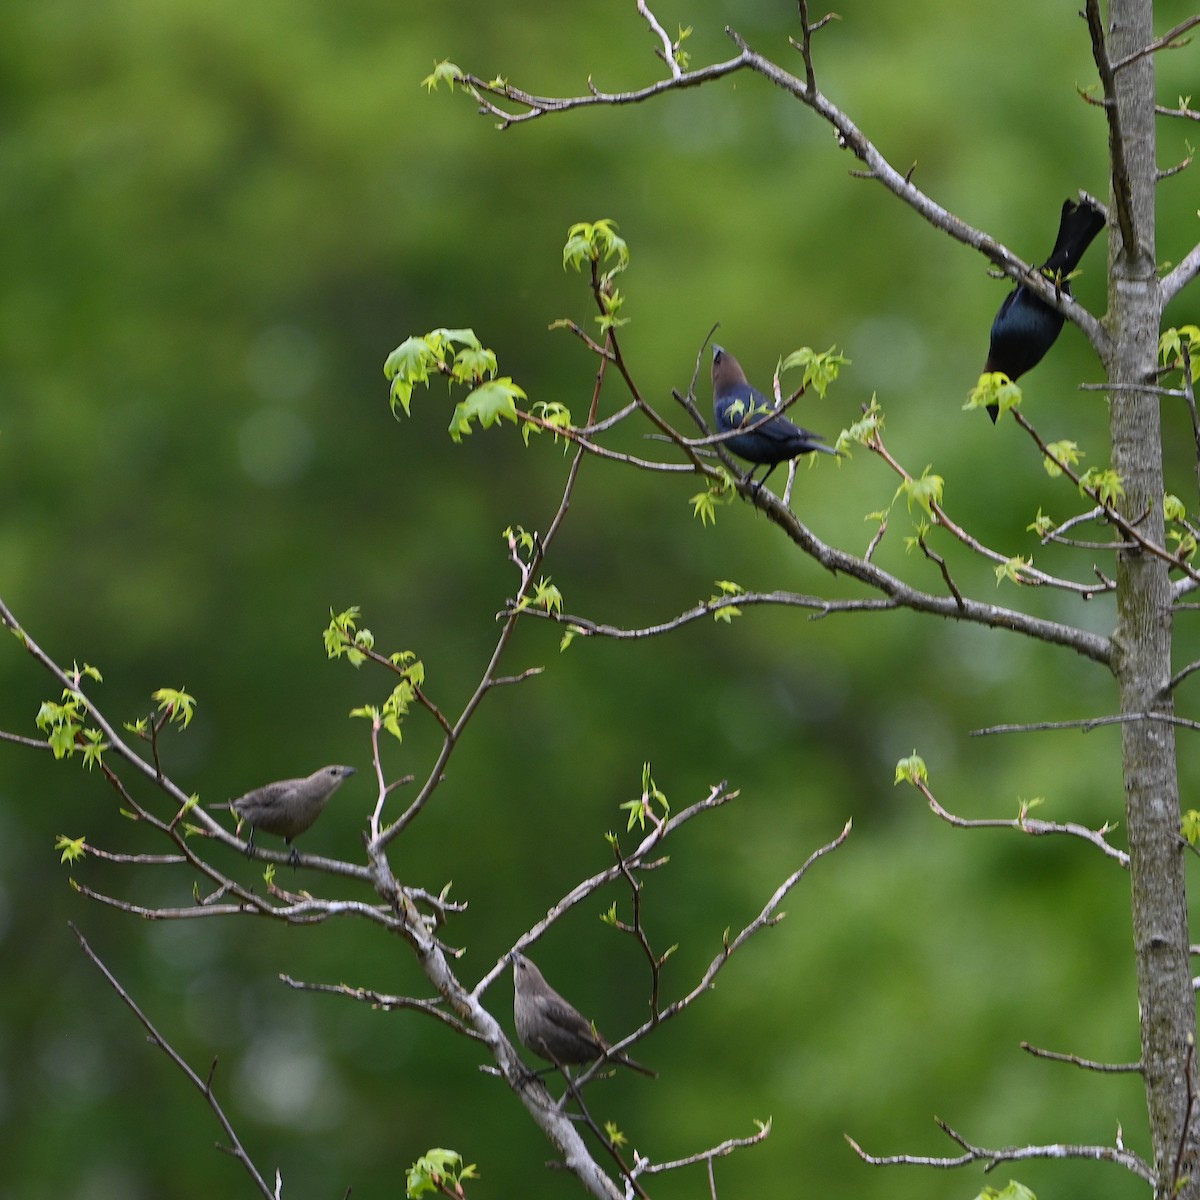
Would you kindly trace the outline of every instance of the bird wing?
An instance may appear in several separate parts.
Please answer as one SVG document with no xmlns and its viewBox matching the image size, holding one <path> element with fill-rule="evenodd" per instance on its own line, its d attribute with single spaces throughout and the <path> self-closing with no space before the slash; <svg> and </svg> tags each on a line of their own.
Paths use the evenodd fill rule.
<svg viewBox="0 0 1200 1200">
<path fill-rule="evenodd" d="M 273 814 L 284 808 L 294 795 L 298 780 L 286 780 L 265 785 L 231 802 L 230 807 L 239 812 L 251 811 L 261 814 Z"/>
<path fill-rule="evenodd" d="M 565 1032 L 599 1046 L 601 1043 L 591 1023 L 559 995 L 555 994 L 539 998 L 542 1015 L 552 1024 Z"/>
</svg>

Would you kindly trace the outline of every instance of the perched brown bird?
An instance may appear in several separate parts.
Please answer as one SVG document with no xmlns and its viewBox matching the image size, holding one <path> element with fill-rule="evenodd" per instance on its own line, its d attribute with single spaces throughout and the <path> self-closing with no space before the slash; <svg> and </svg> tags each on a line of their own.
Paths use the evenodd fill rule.
<svg viewBox="0 0 1200 1200">
<path fill-rule="evenodd" d="M 329 798 L 345 779 L 357 772 L 354 767 L 330 764 L 307 777 L 273 782 L 246 793 L 240 797 L 210 807 L 214 809 L 230 809 L 251 826 L 248 842 L 248 852 L 254 847 L 254 833 L 260 831 L 283 837 L 290 850 L 293 863 L 298 862 L 298 854 L 291 841 L 309 829 L 321 814 Z"/>
<path fill-rule="evenodd" d="M 749 430 L 726 439 L 722 444 L 734 454 L 752 463 L 751 476 L 758 465 L 767 465 L 768 469 L 759 484 L 763 484 L 776 465 L 814 451 L 837 456 L 837 451 L 823 442 L 820 435 L 798 426 L 781 414 L 764 421 L 776 406 L 761 392 L 750 384 L 739 362 L 721 346 L 714 344 L 712 366 L 714 416 L 718 433 L 729 433 L 742 428 Z"/>
<path fill-rule="evenodd" d="M 514 999 L 514 1018 L 518 1036 L 523 1045 L 536 1055 L 561 1067 L 592 1062 L 606 1055 L 610 1046 L 590 1022 L 548 984 L 538 968 L 527 958 L 518 954 L 513 957 Z M 655 1078 L 658 1074 L 621 1051 L 609 1055 L 610 1060 Z"/>
</svg>

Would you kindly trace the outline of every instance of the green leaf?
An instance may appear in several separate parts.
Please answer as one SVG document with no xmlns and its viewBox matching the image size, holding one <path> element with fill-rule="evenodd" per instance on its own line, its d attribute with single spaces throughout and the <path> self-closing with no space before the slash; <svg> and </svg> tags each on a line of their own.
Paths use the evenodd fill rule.
<svg viewBox="0 0 1200 1200">
<path fill-rule="evenodd" d="M 384 364 L 384 375 L 391 383 L 389 399 L 393 415 L 397 415 L 397 408 L 402 407 L 406 415 L 411 415 L 411 397 L 416 384 L 428 385 L 430 371 L 441 365 L 442 359 L 427 339 L 419 337 L 410 337 L 389 354 Z"/>
<path fill-rule="evenodd" d="M 803 367 L 803 374 L 801 388 L 806 389 L 811 385 L 824 400 L 828 386 L 837 380 L 842 367 L 850 364 L 850 361 L 837 351 L 832 345 L 828 351 L 818 353 L 809 347 L 803 347 L 791 353 L 777 365 L 777 372 L 781 374 L 796 367 Z"/>
<path fill-rule="evenodd" d="M 1038 512 L 1034 521 L 1026 527 L 1027 531 L 1035 532 L 1040 537 L 1045 537 L 1055 526 L 1056 522 L 1047 514 L 1045 514 L 1039 506 Z"/>
<path fill-rule="evenodd" d="M 1032 557 L 1027 558 L 1020 556 L 1015 556 L 995 566 L 994 571 L 998 585 L 1006 579 L 1017 584 L 1025 583 L 1020 573 L 1032 565 Z"/>
<path fill-rule="evenodd" d="M 1114 505 L 1125 493 L 1121 476 L 1113 468 L 1103 469 L 1091 467 L 1081 476 L 1079 485 L 1081 493 L 1094 495 L 1103 505 Z"/>
<path fill-rule="evenodd" d="M 570 625 L 566 629 L 560 641 L 559 649 L 560 653 L 565 651 L 572 643 L 576 637 L 582 634 L 585 635 L 585 631 L 579 625 Z"/>
<path fill-rule="evenodd" d="M 494 377 L 498 368 L 496 356 L 492 350 L 481 347 L 466 347 L 455 355 L 451 369 L 451 378 L 456 382 L 475 383 L 487 377 Z"/>
<path fill-rule="evenodd" d="M 1200 840 L 1200 811 L 1192 809 L 1182 814 L 1181 829 L 1182 834 L 1191 845 L 1195 846 Z"/>
<path fill-rule="evenodd" d="M 1196 552 L 1197 544 L 1195 536 L 1188 530 L 1169 530 L 1168 539 L 1176 543 L 1175 554 L 1178 559 L 1185 562 L 1190 561 Z"/>
<path fill-rule="evenodd" d="M 627 1144 L 628 1138 L 612 1120 L 605 1120 L 604 1125 L 606 1136 L 613 1146 L 620 1147 Z"/>
<path fill-rule="evenodd" d="M 976 385 L 971 391 L 963 409 L 985 408 L 994 405 L 999 409 L 998 415 L 1021 404 L 1022 394 L 1020 387 L 1002 372 L 982 373 Z"/>
<path fill-rule="evenodd" d="M 1165 366 L 1183 370 L 1183 351 L 1186 345 L 1190 361 L 1190 370 L 1191 382 L 1195 383 L 1200 377 L 1200 327 L 1192 324 L 1176 328 L 1172 327 L 1161 333 L 1159 344 L 1159 355 Z"/>
<path fill-rule="evenodd" d="M 563 256 L 564 269 L 570 266 L 579 272 L 587 264 L 615 259 L 615 264 L 604 278 L 610 279 L 629 265 L 629 252 L 627 244 L 616 233 L 617 224 L 610 219 L 602 219 L 592 223 L 584 222 L 576 223 L 569 228 L 567 241 L 564 247 Z"/>
<path fill-rule="evenodd" d="M 565 405 L 556 401 L 537 401 L 530 407 L 530 414 L 539 418 L 545 424 L 540 424 L 527 420 L 522 423 L 522 435 L 524 442 L 528 446 L 530 434 L 541 434 L 546 426 L 550 427 L 556 442 L 560 439 L 560 431 L 569 431 L 572 426 L 571 410 Z"/>
<path fill-rule="evenodd" d="M 1054 478 L 1062 475 L 1064 466 L 1074 468 L 1084 454 L 1075 442 L 1070 440 L 1063 440 L 1047 444 L 1047 456 L 1043 456 L 1043 466 L 1049 477 Z"/>
<path fill-rule="evenodd" d="M 906 758 L 899 760 L 895 768 L 894 786 L 902 781 L 914 784 L 927 782 L 928 777 L 926 766 L 923 760 L 914 749 L 913 753 Z"/>
<path fill-rule="evenodd" d="M 498 421 L 503 419 L 515 422 L 517 418 L 516 400 L 526 400 L 526 393 L 508 377 L 491 380 L 474 389 L 455 408 L 449 428 L 451 439 L 457 443 L 471 433 L 471 423 L 477 420 L 482 428 L 489 428 Z"/>
<path fill-rule="evenodd" d="M 103 753 L 110 747 L 104 742 L 102 733 L 95 729 L 85 729 L 82 733 L 82 747 L 84 766 L 89 770 L 102 762 Z"/>
<path fill-rule="evenodd" d="M 84 835 L 74 840 L 64 835 L 59 835 L 56 840 L 54 848 L 60 851 L 60 863 L 74 862 L 86 856 L 85 839 Z"/>
<path fill-rule="evenodd" d="M 1046 800 L 1042 797 L 1035 797 L 1028 799 L 1018 797 L 1018 822 L 1024 823 L 1030 812 L 1035 809 L 1043 805 Z"/>
<path fill-rule="evenodd" d="M 179 723 L 182 728 L 187 728 L 193 716 L 196 702 L 191 695 L 182 690 L 167 688 L 161 688 L 152 693 L 152 698 L 158 702 L 158 711 L 167 713 L 169 723 Z"/>
<path fill-rule="evenodd" d="M 356 669 L 366 660 L 366 651 L 374 649 L 374 637 L 369 629 L 357 629 L 357 620 L 360 614 L 359 606 L 354 606 L 336 615 L 330 608 L 331 621 L 322 634 L 327 656 L 332 659 L 345 656 Z"/>
<path fill-rule="evenodd" d="M 549 577 L 544 577 L 535 584 L 532 596 L 532 603 L 549 612 L 555 611 L 561 613 L 563 605 L 563 598 L 559 589 L 552 584 Z"/>
<path fill-rule="evenodd" d="M 409 1168 L 406 1174 L 406 1194 L 410 1199 L 422 1196 L 429 1192 L 441 1191 L 448 1194 L 465 1195 L 461 1186 L 462 1181 L 480 1178 L 474 1164 L 463 1166 L 461 1154 L 450 1150 L 435 1148 L 429 1150 Z"/>
<path fill-rule="evenodd" d="M 717 580 L 716 585 L 719 590 L 717 594 L 710 596 L 707 603 L 712 604 L 725 597 L 734 597 L 744 593 L 745 589 L 735 582 L 726 580 Z M 729 624 L 734 617 L 742 616 L 741 610 L 734 604 L 725 604 L 718 607 L 713 612 L 714 620 Z"/>
<path fill-rule="evenodd" d="M 1011 1181 L 1004 1189 L 999 1191 L 991 1187 L 985 1187 L 983 1191 L 978 1194 L 975 1200 L 1036 1200 L 1035 1194 L 1025 1186 L 1015 1181 Z"/>
<path fill-rule="evenodd" d="M 873 392 L 870 403 L 859 420 L 840 433 L 834 446 L 841 454 L 849 456 L 852 444 L 868 445 L 872 440 L 884 427 L 884 413 Z"/>
<path fill-rule="evenodd" d="M 1180 522 L 1186 518 L 1186 508 L 1180 498 L 1167 492 L 1164 496 L 1163 509 L 1165 520 L 1172 522 Z"/>
<path fill-rule="evenodd" d="M 930 518 L 934 518 L 933 506 L 941 503 L 944 489 L 944 481 L 941 476 L 930 474 L 931 467 L 927 465 L 919 479 L 904 479 L 894 496 L 905 495 L 910 512 L 914 503 L 918 503 Z"/>
<path fill-rule="evenodd" d="M 434 70 L 420 82 L 430 94 L 444 81 L 452 93 L 456 85 L 463 82 L 465 75 L 456 65 L 448 60 L 435 61 Z"/>
</svg>

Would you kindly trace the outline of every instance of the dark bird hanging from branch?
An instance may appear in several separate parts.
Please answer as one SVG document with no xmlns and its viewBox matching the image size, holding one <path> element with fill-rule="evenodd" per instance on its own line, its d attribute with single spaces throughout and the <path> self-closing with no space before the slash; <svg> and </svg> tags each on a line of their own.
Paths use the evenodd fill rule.
<svg viewBox="0 0 1200 1200">
<path fill-rule="evenodd" d="M 1038 364 L 1058 337 L 1065 319 L 1062 313 L 1036 296 L 1023 285 L 1019 285 L 1005 298 L 996 315 L 991 329 L 989 353 L 984 368 L 984 373 L 1001 372 L 1014 380 Z M 1106 222 L 1104 213 L 1086 199 L 1081 204 L 1068 200 L 1063 204 L 1057 238 L 1051 255 L 1039 268 L 1063 294 L 1070 295 L 1069 275 L 1075 270 L 1082 256 Z M 994 423 L 998 418 L 998 406 L 989 404 L 988 411 Z"/>
</svg>

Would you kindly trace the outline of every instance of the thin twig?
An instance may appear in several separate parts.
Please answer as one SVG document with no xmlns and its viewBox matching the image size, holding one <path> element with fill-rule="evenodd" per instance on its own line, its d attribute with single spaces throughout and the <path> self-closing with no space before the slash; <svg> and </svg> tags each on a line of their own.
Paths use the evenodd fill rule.
<svg viewBox="0 0 1200 1200">
<path fill-rule="evenodd" d="M 991 828 L 1008 828 L 1031 836 L 1068 835 L 1087 841 L 1127 870 L 1129 866 L 1129 855 L 1107 843 L 1104 835 L 1114 827 L 1106 824 L 1096 831 L 1073 822 L 1054 823 L 1028 818 L 1023 805 L 1019 817 L 1012 819 L 965 819 L 949 812 L 939 803 L 924 780 L 914 779 L 913 786 L 923 795 L 932 811 L 942 820 L 954 827 L 968 829 Z"/>
<path fill-rule="evenodd" d="M 1101 1073 L 1141 1073 L 1142 1067 L 1140 1063 L 1117 1064 L 1100 1062 L 1073 1055 L 1047 1050 L 1022 1041 L 1019 1047 L 1034 1057 L 1070 1064 L 1086 1070 Z"/>
<path fill-rule="evenodd" d="M 1112 183 L 1117 212 L 1117 224 L 1121 234 L 1124 254 L 1128 260 L 1135 261 L 1145 256 L 1145 249 L 1135 231 L 1131 185 L 1125 154 L 1125 143 L 1119 107 L 1117 102 L 1114 69 L 1109 58 L 1098 0 L 1086 0 L 1085 15 L 1091 40 L 1093 56 L 1106 102 L 1104 106 L 1109 128 L 1109 138 Z"/>
<path fill-rule="evenodd" d="M 1047 1159 L 1078 1159 L 1108 1162 L 1122 1166 L 1148 1183 L 1153 1183 L 1153 1175 L 1146 1163 L 1137 1155 L 1121 1147 L 1064 1144 L 1015 1146 L 999 1148 L 978 1147 L 971 1144 L 944 1121 L 935 1117 L 937 1126 L 966 1152 L 962 1155 L 951 1158 L 909 1155 L 879 1156 L 869 1155 L 849 1134 L 844 1137 L 861 1160 L 873 1166 L 909 1165 L 946 1169 L 958 1168 L 974 1162 L 983 1162 L 985 1171 L 992 1171 L 999 1163 Z"/>
<path fill-rule="evenodd" d="M 286 985 L 295 990 L 317 993 L 339 995 L 365 1003 L 384 1012 L 403 1010 L 417 1011 L 441 1021 L 456 1032 L 478 1041 L 484 1041 L 480 1035 L 442 1007 L 445 1003 L 443 998 L 422 999 L 381 993 L 372 989 L 341 984 L 324 984 L 301 981 L 281 972 L 279 979 Z"/>
<path fill-rule="evenodd" d="M 1114 75 L 1141 58 L 1164 49 L 1176 49 L 1185 47 L 1191 40 L 1180 42 L 1176 40 L 1183 34 L 1200 23 L 1200 15 L 1194 15 L 1181 22 L 1146 47 L 1127 55 L 1113 63 L 1111 68 Z"/>
<path fill-rule="evenodd" d="M 674 78 L 678 78 L 682 75 L 682 71 L 676 59 L 672 42 L 661 25 L 646 4 L 645 0 L 637 0 L 637 9 L 650 26 L 652 32 L 658 36 L 662 43 L 663 48 L 658 53 L 668 65 Z"/>
<path fill-rule="evenodd" d="M 68 923 L 84 952 L 116 993 L 147 1031 L 151 1041 L 161 1049 L 204 1097 L 215 1116 L 229 1145 L 217 1147 L 237 1158 L 261 1194 L 271 1200 L 276 1196 L 262 1176 L 247 1153 L 214 1093 L 212 1083 L 216 1067 L 215 1058 L 206 1081 L 202 1080 L 190 1066 L 158 1030 L 91 947 L 74 923 Z"/>
<path fill-rule="evenodd" d="M 1001 724 L 972 730 L 969 736 L 988 736 L 997 734 L 1051 731 L 1079 728 L 1086 733 L 1103 726 L 1125 724 L 1140 721 L 1159 722 L 1190 730 L 1200 730 L 1200 722 L 1165 713 L 1147 712 L 1116 714 L 1099 717 L 1060 721 L 1037 722 L 1014 724 Z"/>
<path fill-rule="evenodd" d="M 762 1122 L 757 1133 L 746 1137 L 729 1139 L 712 1148 L 687 1157 L 657 1164 L 653 1164 L 646 1160 L 640 1160 L 634 1167 L 635 1174 L 655 1174 L 675 1170 L 701 1162 L 708 1164 L 710 1168 L 714 1159 L 726 1156 L 737 1150 L 759 1144 L 771 1134 L 772 1123 L 769 1119 Z"/>
</svg>

